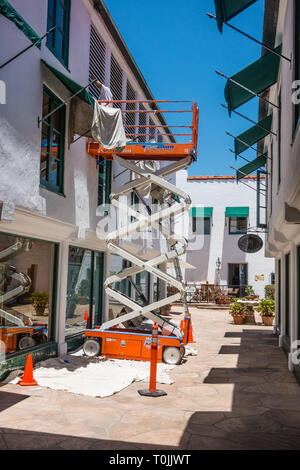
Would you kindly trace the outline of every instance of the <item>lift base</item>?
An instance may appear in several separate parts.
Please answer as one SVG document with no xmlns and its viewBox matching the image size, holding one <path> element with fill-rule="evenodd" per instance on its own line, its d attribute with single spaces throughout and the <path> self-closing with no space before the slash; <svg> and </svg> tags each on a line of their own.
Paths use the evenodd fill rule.
<svg viewBox="0 0 300 470">
<path fill-rule="evenodd" d="M 97 327 L 94 329 L 85 330 L 84 336 L 86 339 L 84 345 L 89 338 L 100 342 L 100 348 L 96 355 L 108 358 L 133 360 L 142 361 L 150 361 L 151 351 L 151 332 L 145 332 L 145 330 L 133 330 L 118 328 L 114 328 L 102 331 Z M 184 353 L 184 346 L 180 339 L 176 336 L 165 336 L 161 334 L 158 337 L 158 341 L 157 362 L 165 362 L 164 357 L 166 349 L 170 347 L 178 349 L 178 361 L 174 358 L 174 364 L 180 363 Z"/>
</svg>

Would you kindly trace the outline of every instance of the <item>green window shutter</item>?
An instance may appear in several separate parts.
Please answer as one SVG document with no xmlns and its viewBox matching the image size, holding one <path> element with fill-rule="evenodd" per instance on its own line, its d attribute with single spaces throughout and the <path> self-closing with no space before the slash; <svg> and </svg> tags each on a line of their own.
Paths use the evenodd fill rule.
<svg viewBox="0 0 300 470">
<path fill-rule="evenodd" d="M 214 207 L 192 207 L 189 212 L 190 216 L 194 218 L 198 218 L 196 217 L 203 218 L 209 218 L 212 216 L 213 208 Z"/>
<path fill-rule="evenodd" d="M 41 38 L 12 6 L 7 0 L 0 0 L 0 13 L 15 24 L 17 28 L 21 30 L 29 40 L 39 48 L 41 47 Z"/>
<path fill-rule="evenodd" d="M 230 78 L 253 92 L 258 94 L 269 88 L 271 86 L 276 83 L 280 64 L 280 57 L 270 52 L 248 66 Z M 231 110 L 234 110 L 254 97 L 255 95 L 234 83 L 230 80 L 228 80 L 224 92 L 225 98 L 228 104 L 229 115 L 231 114 Z M 280 44 L 275 50 L 280 53 L 282 48 Z"/>
<path fill-rule="evenodd" d="M 226 217 L 248 217 L 249 215 L 249 207 L 226 207 L 225 214 Z"/>
<path fill-rule="evenodd" d="M 260 156 L 253 160 L 252 162 L 245 165 L 238 170 L 237 169 L 236 176 L 237 180 L 239 180 L 250 174 L 266 164 L 267 158 L 267 154 Z"/>
<path fill-rule="evenodd" d="M 257 1 L 258 0 L 215 0 L 215 7 L 218 27 L 220 32 L 222 33 L 223 23 L 229 20 Z"/>
<path fill-rule="evenodd" d="M 237 156 L 249 148 L 248 146 L 252 146 L 265 137 L 270 134 L 272 123 L 272 114 L 260 121 L 257 125 L 253 126 L 249 129 L 236 137 L 235 142 L 235 153 Z"/>
</svg>

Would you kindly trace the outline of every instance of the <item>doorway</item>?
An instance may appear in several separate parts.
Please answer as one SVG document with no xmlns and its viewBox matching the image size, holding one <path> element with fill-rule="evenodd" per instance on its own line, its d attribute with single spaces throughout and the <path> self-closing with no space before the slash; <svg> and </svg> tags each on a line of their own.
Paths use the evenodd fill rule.
<svg viewBox="0 0 300 470">
<path fill-rule="evenodd" d="M 248 264 L 246 263 L 228 263 L 228 287 L 231 288 L 239 288 L 239 292 L 238 296 L 240 297 L 244 297 L 245 295 L 245 288 L 247 287 L 248 283 Z"/>
</svg>

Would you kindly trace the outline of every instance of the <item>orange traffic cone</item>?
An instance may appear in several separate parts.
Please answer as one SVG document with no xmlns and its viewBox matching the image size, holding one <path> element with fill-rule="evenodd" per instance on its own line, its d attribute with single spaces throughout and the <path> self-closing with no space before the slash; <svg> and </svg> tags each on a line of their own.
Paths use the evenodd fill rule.
<svg viewBox="0 0 300 470">
<path fill-rule="evenodd" d="M 84 314 L 84 319 L 86 322 L 86 329 L 89 329 L 89 316 L 88 311 L 89 310 L 85 309 Z"/>
<path fill-rule="evenodd" d="M 193 332 L 191 318 L 189 321 L 189 326 L 188 339 L 188 343 L 193 343 L 197 342 L 193 339 Z"/>
<path fill-rule="evenodd" d="M 33 366 L 32 355 L 30 354 L 28 354 L 26 363 L 23 376 L 22 377 L 18 383 L 19 385 L 26 386 L 31 386 L 38 385 L 38 384 L 35 379 L 34 381 L 33 374 Z"/>
</svg>

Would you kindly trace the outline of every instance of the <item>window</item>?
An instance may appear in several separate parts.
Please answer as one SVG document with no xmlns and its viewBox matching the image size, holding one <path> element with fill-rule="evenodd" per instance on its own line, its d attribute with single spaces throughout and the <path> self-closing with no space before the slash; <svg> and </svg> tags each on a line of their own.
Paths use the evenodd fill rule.
<svg viewBox="0 0 300 470">
<path fill-rule="evenodd" d="M 98 206 L 104 204 L 110 204 L 111 182 L 111 176 L 112 162 L 106 160 L 102 157 L 99 157 L 98 170 Z"/>
<path fill-rule="evenodd" d="M 105 83 L 105 66 L 106 48 L 105 44 L 95 29 L 92 24 L 91 28 L 90 37 L 89 65 L 89 74 L 95 76 L 101 83 Z M 98 87 L 94 84 L 89 87 L 90 94 L 91 92 L 95 99 L 99 99 L 100 91 Z"/>
<path fill-rule="evenodd" d="M 126 125 L 125 130 L 126 134 L 128 137 L 128 139 L 134 140 L 137 136 L 133 134 L 137 133 L 135 126 L 136 113 L 132 112 L 126 112 L 126 117 L 125 121 Z M 136 100 L 136 95 L 134 90 L 129 81 L 127 81 L 126 92 L 126 100 L 128 101 L 132 101 Z M 134 111 L 136 107 L 136 103 L 127 103 L 126 106 L 126 111 Z"/>
<path fill-rule="evenodd" d="M 111 55 L 111 59 L 110 80 L 110 88 L 112 93 L 113 99 L 113 100 L 118 101 L 122 101 L 123 97 L 122 88 L 123 90 L 123 73 L 121 68 L 117 62 L 113 55 Z M 114 107 L 117 107 L 122 108 L 122 103 L 114 103 Z"/>
<path fill-rule="evenodd" d="M 136 276 L 136 285 L 141 293 L 145 298 L 145 299 L 149 304 L 150 290 L 150 273 L 145 271 L 144 272 L 138 273 Z M 135 300 L 141 305 L 144 306 L 144 300 L 136 290 Z"/>
<path fill-rule="evenodd" d="M 282 111 L 281 88 L 280 91 L 278 98 L 278 107 L 279 105 L 278 114 L 278 129 L 277 133 L 278 153 L 278 163 L 277 167 L 278 175 L 278 188 L 281 182 L 281 113 Z"/>
<path fill-rule="evenodd" d="M 211 218 L 209 217 L 192 217 L 192 232 L 196 234 L 200 234 L 209 235 L 211 234 Z"/>
<path fill-rule="evenodd" d="M 111 254 L 110 257 L 110 275 L 112 275 L 124 270 L 125 269 L 131 266 L 131 263 L 120 256 L 119 255 Z M 129 279 L 127 278 L 115 283 L 113 286 L 114 289 L 130 298 L 131 295 L 131 285 Z M 113 299 L 110 299 L 109 302 L 114 305 L 117 302 Z M 118 314 L 119 312 L 121 310 L 118 310 Z"/>
<path fill-rule="evenodd" d="M 68 65 L 69 34 L 70 8 L 70 0 L 48 0 L 48 8 L 47 27 L 47 31 L 56 26 L 56 29 L 52 33 L 47 36 L 47 45 L 49 49 L 53 52 L 57 59 L 61 62 L 66 66 Z"/>
<path fill-rule="evenodd" d="M 104 257 L 103 253 L 89 250 L 77 247 L 69 247 L 69 253 L 68 272 L 67 295 L 66 321 L 65 332 L 65 336 L 72 336 L 83 332 L 87 325 L 87 321 L 85 315 L 87 312 L 89 319 L 89 327 L 101 324 L 102 318 L 102 301 L 103 279 L 103 263 Z"/>
<path fill-rule="evenodd" d="M 63 193 L 63 179 L 64 157 L 65 123 L 65 106 L 63 106 L 50 116 L 46 120 L 42 119 L 41 153 L 40 162 L 40 179 L 41 185 L 47 189 L 60 193 Z M 43 106 L 42 115 L 45 116 L 62 103 L 51 91 L 44 87 L 43 100 Z"/>
<path fill-rule="evenodd" d="M 294 2 L 295 8 L 295 47 L 294 45 L 295 51 L 295 76 L 294 81 L 300 80 L 300 4 L 299 0 L 295 0 Z M 296 128 L 299 122 L 300 116 L 300 104 L 295 104 L 295 128 Z"/>
<path fill-rule="evenodd" d="M 229 220 L 229 234 L 246 234 L 247 232 L 247 217 L 230 217 Z"/>
<path fill-rule="evenodd" d="M 58 246 L 53 243 L 0 233 L 0 338 L 5 344 L 7 354 L 25 350 L 44 343 L 55 340 L 55 306 L 57 275 Z"/>
</svg>

